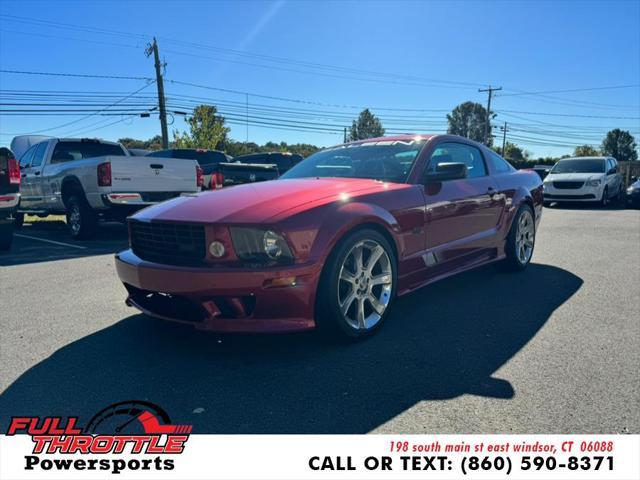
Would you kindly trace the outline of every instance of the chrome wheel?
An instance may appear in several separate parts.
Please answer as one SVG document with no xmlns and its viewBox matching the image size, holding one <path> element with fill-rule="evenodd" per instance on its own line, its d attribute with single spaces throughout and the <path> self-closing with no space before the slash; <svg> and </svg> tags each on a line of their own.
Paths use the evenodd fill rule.
<svg viewBox="0 0 640 480">
<path fill-rule="evenodd" d="M 80 231 L 81 227 L 81 216 L 80 209 L 78 205 L 74 203 L 70 208 L 68 216 L 69 227 L 73 235 L 78 235 Z"/>
<path fill-rule="evenodd" d="M 519 219 L 515 238 L 516 254 L 519 262 L 523 265 L 529 262 L 533 251 L 535 239 L 535 227 L 533 218 L 531 212 L 527 209 L 522 211 L 522 213 Z"/>
<path fill-rule="evenodd" d="M 347 324 L 357 330 L 368 330 L 374 327 L 381 319 L 391 299 L 393 283 L 393 276 L 391 260 L 384 247 L 374 240 L 366 239 L 358 242 L 354 245 L 346 256 L 340 268 L 338 287 L 338 304 L 340 312 Z"/>
</svg>

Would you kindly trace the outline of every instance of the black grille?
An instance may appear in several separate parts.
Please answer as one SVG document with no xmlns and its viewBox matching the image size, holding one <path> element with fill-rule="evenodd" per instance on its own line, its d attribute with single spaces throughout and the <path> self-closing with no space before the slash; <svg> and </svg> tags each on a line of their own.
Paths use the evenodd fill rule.
<svg viewBox="0 0 640 480">
<path fill-rule="evenodd" d="M 583 181 L 557 181 L 553 182 L 553 184 L 556 189 L 578 189 L 582 187 L 584 183 Z"/>
<path fill-rule="evenodd" d="M 130 221 L 131 243 L 134 253 L 144 260 L 175 265 L 194 265 L 203 263 L 206 254 L 204 226 L 183 224 Z"/>
</svg>

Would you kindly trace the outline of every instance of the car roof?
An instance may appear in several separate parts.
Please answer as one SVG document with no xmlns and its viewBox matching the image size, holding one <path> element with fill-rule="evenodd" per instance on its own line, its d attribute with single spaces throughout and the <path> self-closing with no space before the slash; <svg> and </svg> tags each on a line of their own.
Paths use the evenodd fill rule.
<svg viewBox="0 0 640 480">
<path fill-rule="evenodd" d="M 583 157 L 572 157 L 561 159 L 558 161 L 573 160 L 605 160 L 613 157 L 597 156 L 587 156 Z"/>
</svg>

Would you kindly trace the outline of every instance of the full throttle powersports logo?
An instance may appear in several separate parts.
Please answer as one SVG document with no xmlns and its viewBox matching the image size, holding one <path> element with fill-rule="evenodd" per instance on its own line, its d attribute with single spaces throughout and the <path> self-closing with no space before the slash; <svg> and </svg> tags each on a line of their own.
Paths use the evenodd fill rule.
<svg viewBox="0 0 640 480">
<path fill-rule="evenodd" d="M 117 474 L 123 471 L 148 470 L 173 470 L 175 466 L 173 458 L 163 458 L 167 455 L 181 454 L 192 430 L 192 425 L 172 425 L 167 413 L 160 407 L 150 402 L 131 400 L 110 405 L 98 412 L 83 429 L 79 426 L 77 417 L 12 417 L 6 436 L 29 434 L 34 445 L 32 455 L 25 455 L 25 470 L 56 471 L 79 470 L 83 471 L 100 470 Z M 83 454 L 87 457 L 64 458 L 71 454 Z M 144 458 L 129 458 L 135 454 L 147 456 Z"/>
</svg>

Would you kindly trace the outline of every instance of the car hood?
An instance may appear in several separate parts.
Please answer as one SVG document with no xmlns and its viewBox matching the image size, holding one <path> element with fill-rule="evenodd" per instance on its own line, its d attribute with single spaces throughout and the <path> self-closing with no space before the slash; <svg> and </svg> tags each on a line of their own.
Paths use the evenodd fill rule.
<svg viewBox="0 0 640 480">
<path fill-rule="evenodd" d="M 289 211 L 297 211 L 305 205 L 312 207 L 350 197 L 383 190 L 385 183 L 366 179 L 321 178 L 276 180 L 240 185 L 202 193 L 180 197 L 142 210 L 133 217 L 140 220 L 193 222 L 198 223 L 240 223 L 251 224 L 267 222 L 274 217 L 284 214 Z"/>
<path fill-rule="evenodd" d="M 545 177 L 545 182 L 558 181 L 586 181 L 592 179 L 601 179 L 604 177 L 604 173 L 550 173 Z"/>
</svg>

